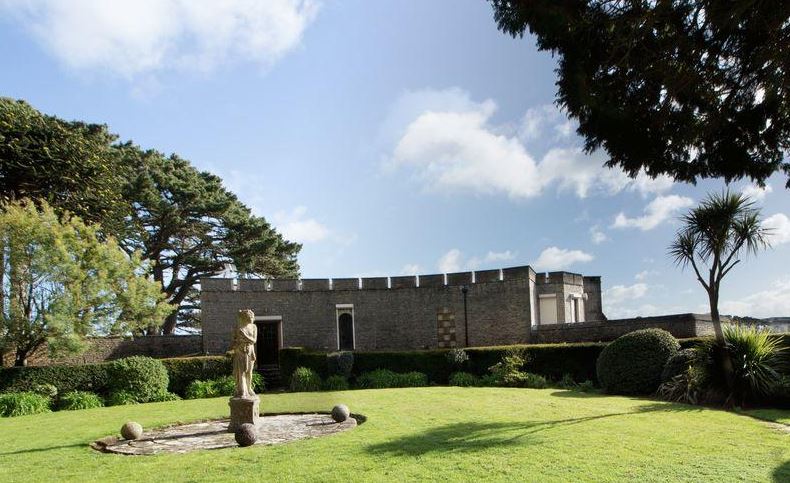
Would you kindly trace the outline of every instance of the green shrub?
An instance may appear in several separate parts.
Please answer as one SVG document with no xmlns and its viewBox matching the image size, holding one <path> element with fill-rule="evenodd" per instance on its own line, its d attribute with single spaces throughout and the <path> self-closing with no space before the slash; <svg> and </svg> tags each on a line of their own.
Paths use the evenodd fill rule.
<svg viewBox="0 0 790 483">
<path fill-rule="evenodd" d="M 367 372 L 371 372 L 380 369 L 386 369 L 396 373 L 420 372 L 426 375 L 430 381 L 440 384 L 447 384 L 450 373 L 454 371 L 447 359 L 447 350 L 422 350 L 420 351 L 411 351 L 395 352 L 391 351 L 361 352 L 355 352 L 354 372 L 357 377 Z"/>
<path fill-rule="evenodd" d="M 531 378 L 527 373 L 521 370 L 527 362 L 524 349 L 511 349 L 504 354 L 501 361 L 490 367 L 489 370 L 493 376 L 496 385 L 508 387 L 527 387 L 526 385 Z"/>
<path fill-rule="evenodd" d="M 662 383 L 667 382 L 673 379 L 677 376 L 686 373 L 691 365 L 693 365 L 696 358 L 697 352 L 693 349 L 689 348 L 687 349 L 682 349 L 668 359 L 662 371 L 661 378 Z"/>
<path fill-rule="evenodd" d="M 177 401 L 183 399 L 179 395 L 167 391 L 163 391 L 154 395 L 148 402 L 160 402 Z"/>
<path fill-rule="evenodd" d="M 253 390 L 257 393 L 263 393 L 265 390 L 265 385 L 266 383 L 263 377 L 260 373 L 254 372 L 252 378 Z"/>
<path fill-rule="evenodd" d="M 208 382 L 212 383 L 216 390 L 217 396 L 225 396 L 230 397 L 234 395 L 236 387 L 235 378 L 232 376 L 227 376 Z"/>
<path fill-rule="evenodd" d="M 464 369 L 479 376 L 484 376 L 489 373 L 489 368 L 502 360 L 509 351 L 520 349 L 529 361 L 520 370 L 542 375 L 549 379 L 558 380 L 566 374 L 570 374 L 576 381 L 590 380 L 597 381 L 596 368 L 596 360 L 607 343 L 578 343 L 544 344 L 474 348 L 465 349 L 470 358 Z"/>
<path fill-rule="evenodd" d="M 143 403 L 153 401 L 156 396 L 167 392 L 169 381 L 168 373 L 163 363 L 159 360 L 148 357 L 137 356 L 112 361 L 108 367 L 109 385 L 111 392 L 125 391 L 131 394 L 137 402 Z"/>
<path fill-rule="evenodd" d="M 581 392 L 593 392 L 596 390 L 595 386 L 593 382 L 589 380 L 586 380 L 581 383 L 577 385 L 576 390 L 580 391 Z"/>
<path fill-rule="evenodd" d="M 453 386 L 466 387 L 472 387 L 482 385 L 479 377 L 473 374 L 466 372 L 456 372 L 451 374 L 449 380 L 449 385 Z"/>
<path fill-rule="evenodd" d="M 335 375 L 340 375 L 346 378 L 350 377 L 352 373 L 354 362 L 354 356 L 353 352 L 347 351 L 343 351 L 341 352 L 336 352 L 327 354 L 327 359 L 328 373 L 330 376 Z"/>
<path fill-rule="evenodd" d="M 322 383 L 320 376 L 314 370 L 303 367 L 298 367 L 293 373 L 291 378 L 290 387 L 291 391 L 298 392 L 320 391 Z"/>
<path fill-rule="evenodd" d="M 220 395 L 214 381 L 207 381 L 195 380 L 186 387 L 185 394 L 185 399 L 198 399 L 219 397 Z"/>
<path fill-rule="evenodd" d="M 101 397 L 94 393 L 82 391 L 74 391 L 62 394 L 58 402 L 58 408 L 62 410 L 77 410 L 95 408 L 104 406 L 104 403 Z"/>
<path fill-rule="evenodd" d="M 416 371 L 412 371 L 406 373 L 396 374 L 395 383 L 395 387 L 423 387 L 428 385 L 428 378 L 426 374 Z"/>
<path fill-rule="evenodd" d="M 120 390 L 110 393 L 106 401 L 108 406 L 114 406 L 127 405 L 138 404 L 138 401 L 133 394 L 127 391 Z"/>
<path fill-rule="evenodd" d="M 765 400 L 772 395 L 782 379 L 782 372 L 785 367 L 784 354 L 785 348 L 781 347 L 781 339 L 769 332 L 758 329 L 752 326 L 726 324 L 723 329 L 726 344 L 722 347 L 713 339 L 706 341 L 697 347 L 698 360 L 705 373 L 705 385 L 709 390 L 725 394 L 728 400 L 735 404 L 752 403 Z M 723 370 L 723 359 L 725 353 L 729 355 L 734 371 L 731 389 L 728 385 Z"/>
<path fill-rule="evenodd" d="M 56 386 L 52 384 L 45 383 L 39 384 L 31 384 L 31 392 L 39 394 L 46 397 L 52 401 L 56 401 L 58 394 L 58 390 Z"/>
<path fill-rule="evenodd" d="M 65 365 L 18 367 L 0 368 L 0 392 L 33 392 L 42 385 L 51 385 L 56 388 L 58 394 L 79 390 L 104 394 L 108 393 L 108 378 L 107 371 L 108 363 L 101 364 Z"/>
<path fill-rule="evenodd" d="M 291 381 L 293 374 L 298 367 L 304 367 L 313 370 L 319 377 L 324 378 L 328 376 L 327 369 L 328 371 L 327 354 L 323 352 L 316 352 L 298 347 L 293 348 L 284 348 L 279 351 L 280 369 L 280 375 L 283 381 Z"/>
<path fill-rule="evenodd" d="M 490 373 L 480 376 L 480 386 L 485 387 L 494 387 L 498 386 L 498 382 L 496 376 Z"/>
<path fill-rule="evenodd" d="M 0 394 L 0 416 L 5 417 L 11 417 L 29 415 L 50 412 L 50 401 L 47 397 L 31 392 L 19 392 L 17 393 L 10 393 Z"/>
<path fill-rule="evenodd" d="M 577 389 L 578 385 L 571 375 L 566 373 L 556 384 L 557 387 L 563 389 L 570 389 L 568 390 Z"/>
<path fill-rule="evenodd" d="M 457 348 L 453 348 L 448 351 L 446 355 L 447 360 L 449 364 L 453 367 L 458 368 L 462 367 L 469 359 L 468 355 L 464 349 Z"/>
<path fill-rule="evenodd" d="M 224 356 L 203 356 L 199 357 L 190 357 L 161 359 L 168 373 L 169 380 L 168 391 L 184 396 L 187 387 L 192 381 L 199 380 L 205 381 L 218 379 L 227 376 L 232 375 L 232 360 Z"/>
<path fill-rule="evenodd" d="M 347 378 L 339 374 L 329 376 L 324 382 L 323 387 L 324 390 L 333 391 L 341 391 L 348 390 L 350 386 Z"/>
<path fill-rule="evenodd" d="M 357 386 L 362 389 L 379 389 L 396 387 L 398 376 L 395 372 L 387 369 L 378 369 L 361 374 L 357 379 Z"/>
<path fill-rule="evenodd" d="M 631 395 L 654 393 L 661 382 L 661 374 L 669 358 L 678 352 L 679 344 L 670 333 L 660 329 L 642 329 L 623 335 L 604 348 L 597 361 L 597 368 L 598 378 L 603 388 L 609 393 Z"/>
</svg>

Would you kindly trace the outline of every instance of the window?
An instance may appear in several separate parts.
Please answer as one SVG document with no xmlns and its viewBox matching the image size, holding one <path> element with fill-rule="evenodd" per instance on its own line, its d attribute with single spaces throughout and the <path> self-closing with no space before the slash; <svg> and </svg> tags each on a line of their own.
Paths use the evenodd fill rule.
<svg viewBox="0 0 790 483">
<path fill-rule="evenodd" d="M 347 304 L 339 304 L 336 307 L 337 334 L 338 350 L 355 350 L 355 340 L 354 317 L 353 305 Z"/>
<path fill-rule="evenodd" d="M 539 297 L 539 316 L 541 325 L 548 324 L 557 324 L 557 303 L 555 294 L 541 294 Z"/>
</svg>

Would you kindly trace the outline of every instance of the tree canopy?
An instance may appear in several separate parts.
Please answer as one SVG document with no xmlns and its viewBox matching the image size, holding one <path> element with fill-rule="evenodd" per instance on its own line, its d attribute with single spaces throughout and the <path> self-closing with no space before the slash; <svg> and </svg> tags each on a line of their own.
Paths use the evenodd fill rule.
<svg viewBox="0 0 790 483">
<path fill-rule="evenodd" d="M 679 181 L 694 182 L 699 178 L 720 177 L 728 182 L 746 177 L 760 183 L 780 168 L 790 177 L 790 163 L 785 159 L 790 148 L 790 2 L 746 0 L 684 0 L 647 2 L 642 0 L 490 0 L 499 29 L 513 36 L 522 36 L 528 31 L 536 36 L 538 48 L 558 55 L 557 103 L 579 122 L 578 133 L 584 137 L 588 153 L 603 147 L 609 156 L 607 167 L 619 167 L 634 177 L 642 168 L 650 175 L 668 174 Z"/>
<path fill-rule="evenodd" d="M 119 163 L 117 150 L 113 147 L 116 137 L 103 125 L 64 121 L 56 117 L 43 114 L 23 101 L 0 97 L 0 204 L 23 199 L 44 200 L 57 209 L 68 211 L 88 222 L 102 224 L 102 230 L 116 235 L 129 208 L 122 198 L 121 189 L 124 174 L 123 166 Z"/>
<path fill-rule="evenodd" d="M 151 260 L 153 278 L 160 284 L 169 301 L 177 307 L 168 317 L 163 326 L 163 333 L 172 333 L 177 326 L 195 327 L 194 311 L 198 309 L 195 291 L 200 278 L 215 275 L 231 264 L 243 276 L 295 276 L 298 272 L 296 255 L 302 246 L 287 241 L 262 218 L 254 215 L 230 192 L 223 187 L 220 178 L 210 173 L 197 170 L 187 161 L 175 155 L 166 156 L 154 150 L 144 151 L 130 143 L 120 147 L 130 174 L 124 188 L 124 197 L 132 206 L 130 221 L 123 243 L 128 251 L 140 250 L 145 259 Z"/>
<path fill-rule="evenodd" d="M 128 334 L 153 325 L 160 325 L 165 315 L 171 311 L 158 285 L 148 278 L 146 268 L 138 253 L 127 255 L 112 238 L 100 240 L 95 226 L 85 224 L 78 217 L 58 216 L 45 201 L 39 201 L 40 209 L 32 203 L 11 202 L 0 214 L 0 305 L 0 349 L 14 348 L 16 365 L 24 365 L 28 356 L 46 342 L 50 353 L 72 353 L 81 351 L 83 338 L 89 335 Z"/>
</svg>

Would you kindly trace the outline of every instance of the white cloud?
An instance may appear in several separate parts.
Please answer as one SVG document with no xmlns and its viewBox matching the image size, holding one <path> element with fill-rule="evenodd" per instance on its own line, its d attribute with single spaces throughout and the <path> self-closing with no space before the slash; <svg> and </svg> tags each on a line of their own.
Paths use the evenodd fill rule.
<svg viewBox="0 0 790 483">
<path fill-rule="evenodd" d="M 267 66 L 298 46 L 305 30 L 316 16 L 319 4 L 312 0 L 227 0 L 220 2 L 205 0 L 33 0 L 26 2 L 0 2 L 0 10 L 15 16 L 48 51 L 70 68 L 103 72 L 109 71 L 128 78 L 172 68 L 207 71 L 230 61 L 247 61 Z"/>
<path fill-rule="evenodd" d="M 287 240 L 303 243 L 312 243 L 324 240 L 329 236 L 330 230 L 325 226 L 312 218 L 306 218 L 307 211 L 306 207 L 300 206 L 289 212 L 282 211 L 275 213 L 273 219 L 278 229 Z"/>
<path fill-rule="evenodd" d="M 770 230 L 768 237 L 770 243 L 774 246 L 790 242 L 790 218 L 781 213 L 777 213 L 763 220 L 762 226 Z"/>
<path fill-rule="evenodd" d="M 659 272 L 652 270 L 643 270 L 635 275 L 635 280 L 639 281 L 643 281 L 650 277 L 659 273 Z"/>
<path fill-rule="evenodd" d="M 573 128 L 564 115 L 550 105 L 528 110 L 517 133 L 490 122 L 498 107 L 493 99 L 474 102 L 466 91 L 456 88 L 443 90 L 425 90 L 406 93 L 395 103 L 382 129 L 384 137 L 395 146 L 388 158 L 387 166 L 409 168 L 427 189 L 492 195 L 503 194 L 517 200 L 539 196 L 547 187 L 555 185 L 559 191 L 573 191 L 580 199 L 595 193 L 613 194 L 626 190 L 647 194 L 665 192 L 673 185 L 669 177 L 650 178 L 641 172 L 634 180 L 619 171 L 602 167 L 604 160 L 602 154 L 587 156 L 572 136 Z M 539 161 L 527 148 L 527 143 L 538 139 L 562 143 L 548 148 Z"/>
<path fill-rule="evenodd" d="M 437 265 L 440 272 L 443 273 L 457 272 L 461 270 L 461 254 L 460 250 L 456 249 L 451 249 L 440 258 Z"/>
<path fill-rule="evenodd" d="M 532 265 L 537 270 L 544 270 L 548 271 L 555 270 L 561 270 L 577 263 L 585 263 L 593 260 L 594 256 L 579 250 L 568 250 L 552 246 L 543 250 L 536 261 Z"/>
<path fill-rule="evenodd" d="M 637 283 L 629 286 L 621 285 L 617 285 L 605 290 L 604 295 L 605 299 L 610 303 L 614 305 L 620 304 L 624 302 L 644 297 L 648 290 L 648 285 L 644 283 Z"/>
<path fill-rule="evenodd" d="M 724 301 L 720 303 L 720 313 L 730 315 L 749 316 L 761 318 L 765 317 L 784 316 L 790 315 L 790 278 L 776 280 L 771 288 L 747 296 L 740 299 Z"/>
<path fill-rule="evenodd" d="M 404 275 L 417 275 L 423 272 L 422 268 L 417 264 L 405 264 L 401 270 L 401 274 Z"/>
<path fill-rule="evenodd" d="M 483 257 L 473 257 L 464 264 L 467 269 L 476 270 L 482 267 L 489 268 L 494 268 L 494 266 L 498 266 L 505 262 L 515 259 L 516 254 L 508 250 L 502 252 L 496 252 L 490 251 Z"/>
<path fill-rule="evenodd" d="M 665 196 L 658 196 L 645 207 L 643 216 L 634 218 L 629 218 L 622 212 L 617 215 L 612 226 L 615 228 L 638 228 L 644 231 L 652 230 L 665 221 L 674 216 L 677 211 L 692 206 L 694 201 L 691 198 L 674 195 L 669 195 Z"/>
<path fill-rule="evenodd" d="M 601 230 L 598 225 L 596 225 L 590 228 L 590 234 L 592 243 L 596 244 L 601 244 L 609 239 L 607 235 Z"/>
<path fill-rule="evenodd" d="M 766 184 L 764 188 L 762 188 L 755 184 L 747 184 L 742 188 L 741 193 L 746 196 L 756 201 L 760 201 L 764 200 L 767 194 L 773 192 L 773 188 L 770 184 Z"/>
</svg>

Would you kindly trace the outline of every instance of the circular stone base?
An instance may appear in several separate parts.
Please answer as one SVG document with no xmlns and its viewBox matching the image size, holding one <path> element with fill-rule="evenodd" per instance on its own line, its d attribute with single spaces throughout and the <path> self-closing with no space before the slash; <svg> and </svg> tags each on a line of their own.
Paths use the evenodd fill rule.
<svg viewBox="0 0 790 483">
<path fill-rule="evenodd" d="M 184 453 L 197 450 L 225 448 L 238 446 L 234 438 L 234 434 L 227 431 L 229 419 L 209 421 L 173 426 L 146 431 L 139 440 L 127 440 L 110 437 L 99 440 L 91 444 L 94 448 L 104 452 L 133 455 L 146 455 L 166 453 Z M 257 431 L 257 445 L 274 445 L 302 439 L 324 436 L 348 430 L 357 426 L 357 421 L 353 416 L 341 423 L 336 423 L 329 414 L 289 414 L 266 416 L 260 418 L 260 424 Z"/>
</svg>

